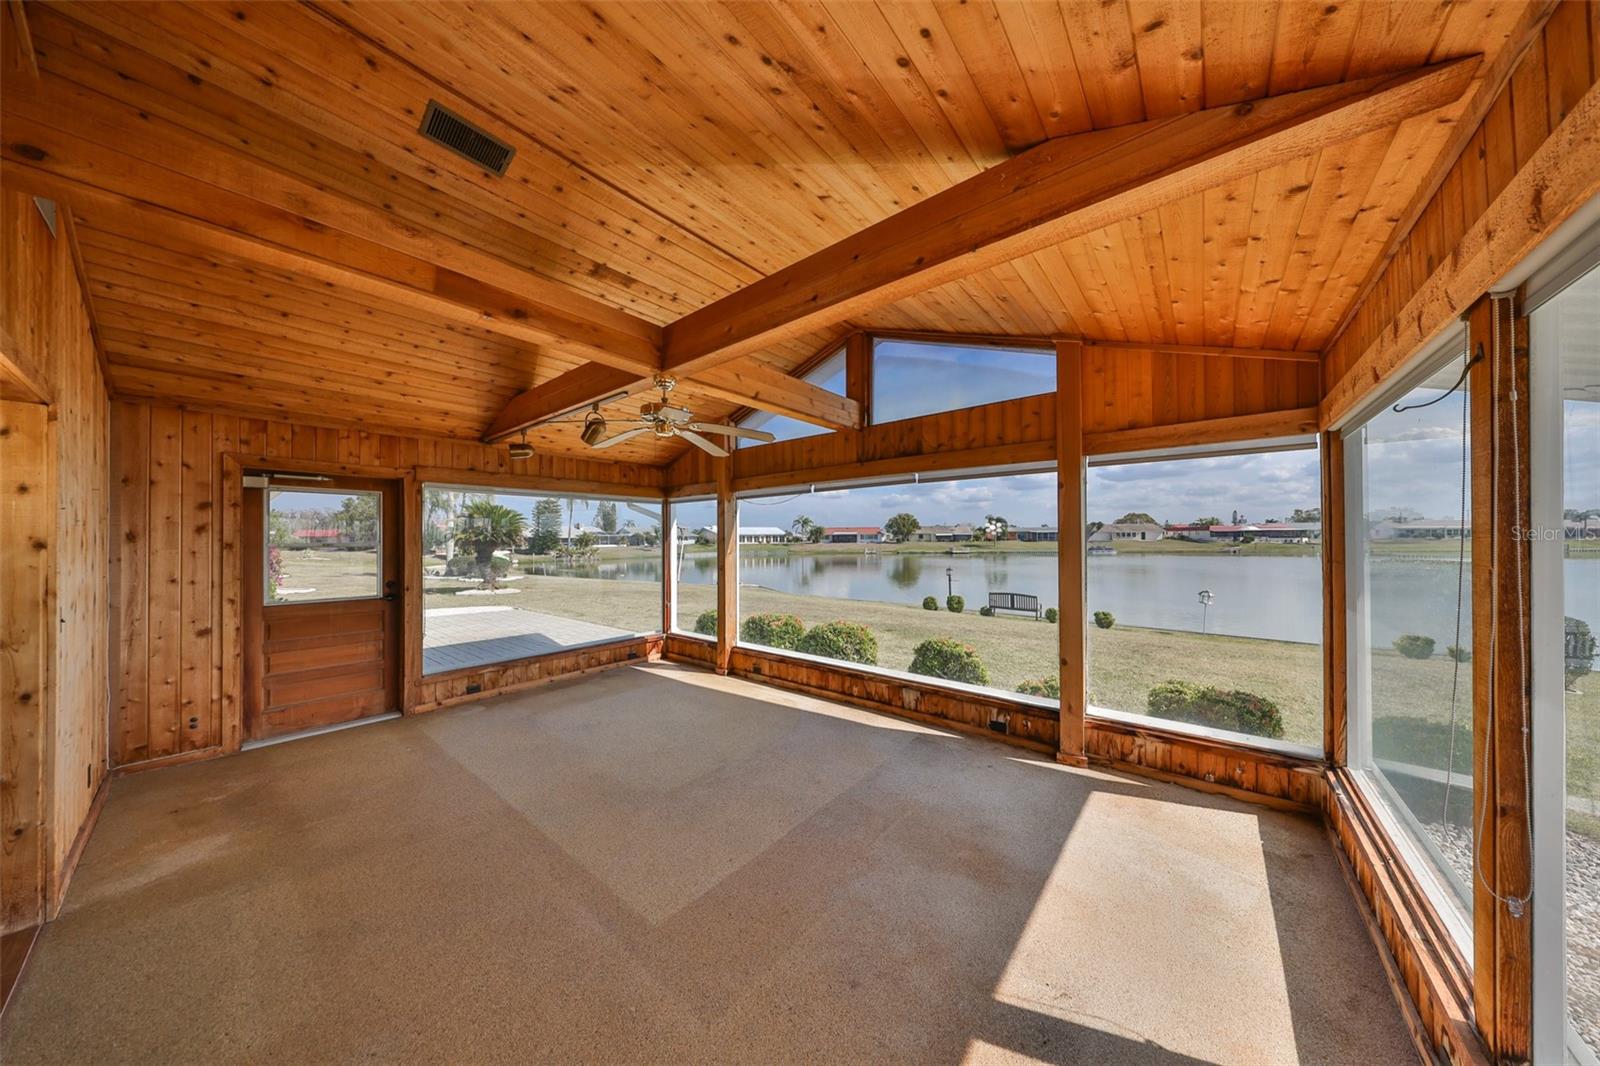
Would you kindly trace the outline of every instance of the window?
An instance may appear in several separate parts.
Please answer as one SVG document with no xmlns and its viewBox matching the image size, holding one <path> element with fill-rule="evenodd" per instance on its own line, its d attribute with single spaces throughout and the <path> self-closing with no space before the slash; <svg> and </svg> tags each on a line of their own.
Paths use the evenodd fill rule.
<svg viewBox="0 0 1600 1066">
<path fill-rule="evenodd" d="M 1534 1060 L 1594 1063 L 1600 1054 L 1600 788 L 1600 672 L 1596 668 L 1596 635 L 1600 633 L 1600 312 L 1600 268 L 1592 268 L 1532 311 L 1530 428 L 1532 436 L 1532 622 L 1535 891 L 1534 918 Z M 1560 906 L 1539 906 L 1539 900 L 1559 901 Z"/>
<path fill-rule="evenodd" d="M 1087 475 L 1089 644 L 1088 685 L 1091 711 L 1108 716 L 1150 716 L 1179 728 L 1222 733 L 1227 739 L 1322 754 L 1323 734 L 1322 605 L 1320 475 L 1316 446 L 1303 444 L 1289 449 L 1134 461 L 1106 459 L 1092 464 Z"/>
<path fill-rule="evenodd" d="M 1055 391 L 1057 382 L 1053 349 L 970 346 L 879 338 L 873 342 L 872 422 L 877 424 Z"/>
<path fill-rule="evenodd" d="M 1473 777 L 1471 626 L 1471 514 L 1466 386 L 1455 387 L 1465 365 L 1459 351 L 1384 404 L 1366 423 L 1345 433 L 1346 475 L 1350 757 L 1416 868 L 1431 886 L 1465 953 L 1471 952 Z"/>
<path fill-rule="evenodd" d="M 674 537 L 673 548 L 677 583 L 674 592 L 674 631 L 716 638 L 717 576 L 716 500 L 707 498 L 671 500 L 671 515 Z"/>
<path fill-rule="evenodd" d="M 540 495 L 492 489 L 426 485 L 423 508 L 424 674 L 530 657 L 659 630 L 661 614 L 660 501 Z"/>
<path fill-rule="evenodd" d="M 796 439 L 831 432 L 827 428 L 785 416 L 758 411 L 742 419 L 739 424 L 744 428 L 764 430 L 773 434 L 777 441 Z M 846 352 L 842 349 L 804 375 L 802 380 L 840 396 L 846 393 Z M 741 447 L 759 445 L 761 442 L 740 438 L 737 444 Z"/>
<path fill-rule="evenodd" d="M 741 502 L 739 641 L 958 684 L 1055 701 L 1059 694 L 1057 591 L 1056 485 L 1053 472 L 931 480 L 745 498 Z M 766 526 L 791 529 L 794 542 L 783 544 L 752 542 Z M 992 601 L 1005 606 L 989 613 Z"/>
<path fill-rule="evenodd" d="M 266 514 L 268 550 L 266 554 L 265 603 L 270 604 L 377 597 L 383 594 L 381 572 L 381 492 L 298 489 L 268 489 Z"/>
</svg>

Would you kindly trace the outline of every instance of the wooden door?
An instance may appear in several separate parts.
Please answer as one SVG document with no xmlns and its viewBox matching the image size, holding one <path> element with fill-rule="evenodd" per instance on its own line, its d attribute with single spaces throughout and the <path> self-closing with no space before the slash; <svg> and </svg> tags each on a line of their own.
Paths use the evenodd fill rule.
<svg viewBox="0 0 1600 1066">
<path fill-rule="evenodd" d="M 246 488 L 244 502 L 245 732 L 251 741 L 399 710 L 401 645 L 401 566 L 400 483 L 347 477 L 315 482 L 269 477 L 267 488 Z"/>
</svg>

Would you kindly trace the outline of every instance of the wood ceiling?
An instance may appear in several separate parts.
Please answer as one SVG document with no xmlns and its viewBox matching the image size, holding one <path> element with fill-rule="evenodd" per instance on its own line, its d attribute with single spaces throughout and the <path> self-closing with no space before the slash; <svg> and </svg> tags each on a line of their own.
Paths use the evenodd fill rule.
<svg viewBox="0 0 1600 1066">
<path fill-rule="evenodd" d="M 614 349 L 656 342 L 660 328 L 1050 138 L 1184 114 L 1481 53 L 1486 69 L 1528 22 L 1530 5 L 1486 0 L 1366 2 L 863 3 L 88 3 L 23 5 L 38 77 L 8 63 L 3 104 L 5 179 L 70 203 L 115 394 L 302 419 L 476 439 L 511 397 Z M 1462 103 L 1334 144 L 760 351 L 754 358 L 792 369 L 854 326 L 1316 350 L 1326 345 L 1449 142 Z M 455 109 L 517 148 L 506 178 L 491 177 L 415 132 L 429 98 Z M 410 294 L 420 280 L 486 287 L 527 335 L 488 328 Z M 684 446 L 653 441 L 616 447 L 610 458 L 662 464 Z M 689 384 L 679 394 L 704 418 L 735 409 Z M 553 450 L 581 449 L 570 427 L 552 427 L 529 438 Z"/>
</svg>

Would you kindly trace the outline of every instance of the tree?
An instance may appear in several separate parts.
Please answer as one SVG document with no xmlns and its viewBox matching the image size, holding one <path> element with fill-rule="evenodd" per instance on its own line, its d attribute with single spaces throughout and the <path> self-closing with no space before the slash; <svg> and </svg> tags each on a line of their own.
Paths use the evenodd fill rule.
<svg viewBox="0 0 1600 1066">
<path fill-rule="evenodd" d="M 1102 528 L 1104 524 L 1098 521 L 1092 521 L 1086 524 L 1086 538 L 1091 537 Z"/>
<path fill-rule="evenodd" d="M 803 540 L 810 540 L 812 531 L 818 528 L 817 523 L 807 515 L 799 515 L 791 522 L 790 529 L 797 537 Z"/>
<path fill-rule="evenodd" d="M 984 524 L 985 534 L 985 539 L 999 541 L 1005 541 L 1010 527 L 1009 521 L 1002 516 L 994 515 L 986 515 Z"/>
<path fill-rule="evenodd" d="M 520 512 L 488 500 L 478 500 L 466 505 L 462 515 L 462 526 L 455 535 L 457 546 L 474 553 L 476 563 L 485 587 L 492 589 L 496 586 L 495 555 L 496 550 L 514 548 L 523 541 L 526 521 Z"/>
<path fill-rule="evenodd" d="M 548 532 L 559 537 L 562 521 L 562 506 L 559 500 L 552 498 L 541 498 L 536 501 L 533 511 L 533 529 L 537 532 Z"/>
<path fill-rule="evenodd" d="M 1203 526 L 1207 527 L 1223 524 L 1220 518 L 1215 516 L 1196 517 L 1191 524 L 1198 526 Z"/>
<path fill-rule="evenodd" d="M 596 524 L 604 533 L 615 533 L 618 529 L 618 517 L 616 503 L 609 501 L 601 501 L 596 506 Z"/>
<path fill-rule="evenodd" d="M 902 512 L 894 515 L 884 523 L 883 531 L 896 541 L 901 542 L 909 540 L 920 528 L 920 522 L 915 516 L 909 513 Z"/>
<path fill-rule="evenodd" d="M 1147 513 L 1141 512 L 1129 512 L 1116 520 L 1115 524 L 1142 524 L 1159 525 L 1156 519 Z"/>
<path fill-rule="evenodd" d="M 1305 509 L 1295 508 L 1291 515 L 1290 521 L 1296 523 L 1319 523 L 1321 520 L 1320 507 Z"/>
</svg>

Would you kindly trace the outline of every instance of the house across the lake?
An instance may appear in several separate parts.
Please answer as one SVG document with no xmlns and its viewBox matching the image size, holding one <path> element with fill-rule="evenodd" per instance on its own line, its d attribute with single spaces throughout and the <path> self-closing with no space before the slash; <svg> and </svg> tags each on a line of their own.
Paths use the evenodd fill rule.
<svg viewBox="0 0 1600 1066">
<path fill-rule="evenodd" d="M 822 540 L 827 543 L 843 544 L 864 543 L 881 543 L 883 539 L 881 528 L 877 527 L 825 527 Z"/>
<path fill-rule="evenodd" d="M 1008 531 L 1008 539 L 1013 539 L 1020 542 L 1057 542 L 1059 538 L 1057 529 L 1049 526 L 1030 527 L 1024 526 L 1022 527 L 1011 527 Z"/>
<path fill-rule="evenodd" d="M 958 542 L 972 539 L 974 530 L 970 523 L 958 523 L 953 525 L 933 525 L 923 526 L 910 536 L 909 542 Z"/>
<path fill-rule="evenodd" d="M 1425 519 L 1409 520 L 1385 519 L 1372 524 L 1369 535 L 1373 540 L 1394 539 L 1460 539 L 1463 534 L 1463 525 L 1458 519 Z M 1471 529 L 1469 524 L 1465 530 L 1465 538 L 1471 539 Z"/>
<path fill-rule="evenodd" d="M 1090 542 L 1158 541 L 1166 537 L 1166 531 L 1162 526 L 1152 523 L 1109 523 L 1102 526 L 1088 538 Z"/>
<path fill-rule="evenodd" d="M 779 527 L 765 526 L 742 526 L 738 526 L 738 542 L 742 544 L 783 544 L 793 539 L 789 531 Z M 714 524 L 702 530 L 711 540 L 715 541 L 718 527 Z"/>
</svg>

